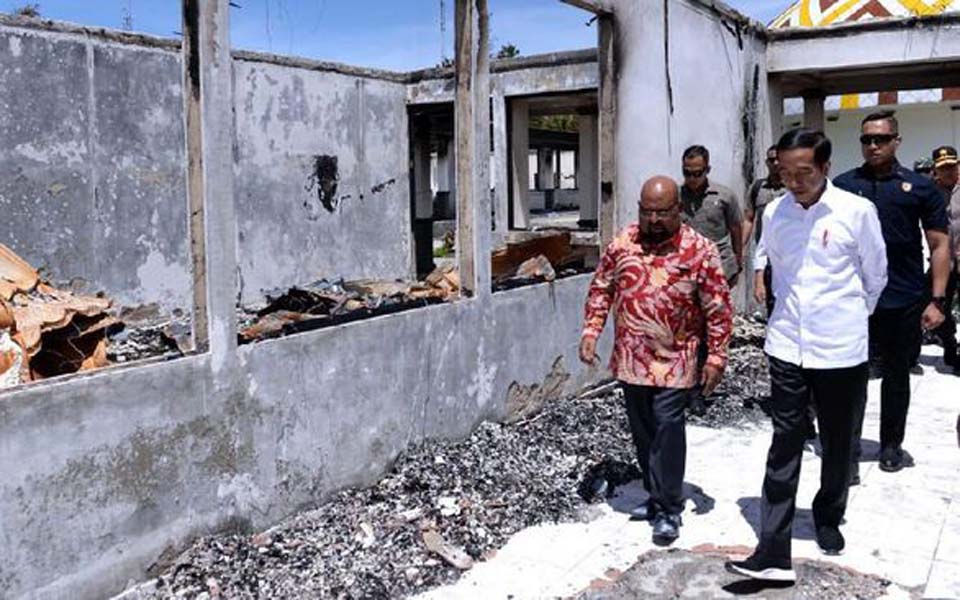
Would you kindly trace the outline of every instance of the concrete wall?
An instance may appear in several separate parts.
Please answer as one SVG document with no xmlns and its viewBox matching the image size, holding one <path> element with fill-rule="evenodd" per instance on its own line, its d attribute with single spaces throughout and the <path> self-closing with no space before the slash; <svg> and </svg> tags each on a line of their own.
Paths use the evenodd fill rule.
<svg viewBox="0 0 960 600">
<path fill-rule="evenodd" d="M 55 280 L 74 280 L 92 291 L 104 290 L 121 304 L 159 303 L 164 309 L 189 308 L 191 283 L 188 241 L 181 61 L 177 51 L 159 44 L 135 46 L 117 44 L 105 38 L 4 26 L 0 23 L 0 186 L 0 208 L 6 216 L 0 223 L 0 240 Z"/>
<path fill-rule="evenodd" d="M 134 43 L 118 43 L 116 36 L 0 25 L 0 74 L 4 83 L 0 92 L 0 205 L 9 216 L 0 227 L 0 240 L 57 280 L 74 280 L 92 291 L 104 291 L 122 305 L 158 302 L 164 310 L 191 308 L 181 59 L 168 41 L 140 38 Z M 237 203 L 242 301 L 262 300 L 262 290 L 327 278 L 406 277 L 412 272 L 412 249 L 409 195 L 406 84 L 361 69 L 336 71 L 288 65 L 247 56 L 235 61 Z M 332 213 L 320 206 L 315 182 L 309 180 L 319 154 L 338 158 L 338 208 Z"/>
<path fill-rule="evenodd" d="M 940 65 L 944 68 L 956 68 L 955 63 L 960 57 L 960 15 L 950 13 L 931 17 L 879 20 L 857 23 L 850 23 L 812 30 L 792 30 L 772 31 L 768 55 L 770 73 L 813 72 L 903 65 L 907 63 Z"/>
<path fill-rule="evenodd" d="M 412 273 L 412 234 L 409 180 L 409 145 L 405 100 L 407 87 L 400 82 L 244 59 L 234 62 L 237 151 L 235 192 L 239 234 L 239 262 L 243 302 L 262 300 L 264 290 L 309 282 L 322 278 L 404 278 Z M 336 157 L 339 179 L 331 211 L 322 206 L 313 174 L 317 156 Z"/>
<path fill-rule="evenodd" d="M 205 354 L 162 364 L 113 369 L 13 391 L 0 404 L 0 515 L 0 584 L 4 597 L 95 598 L 121 591 L 129 580 L 142 579 L 161 554 L 170 559 L 193 536 L 229 526 L 263 528 L 303 506 L 313 505 L 339 487 L 373 482 L 405 446 L 427 437 L 463 436 L 481 419 L 503 415 L 510 387 L 539 385 L 551 371 L 570 374 L 567 392 L 600 374 L 584 370 L 576 360 L 582 302 L 590 276 L 578 277 L 240 347 L 237 370 L 217 371 Z M 383 352 L 383 340 L 390 340 L 391 352 Z"/>
<path fill-rule="evenodd" d="M 636 202 L 642 182 L 652 175 L 660 173 L 680 178 L 681 154 L 691 144 L 704 144 L 711 152 L 711 179 L 727 185 L 742 197 L 749 182 L 745 181 L 745 167 L 754 168 L 759 165 L 759 157 L 771 138 L 767 116 L 764 43 L 748 23 L 712 10 L 703 3 L 684 0 L 669 1 L 668 28 L 664 23 L 664 3 L 637 3 L 624 0 L 611 2 L 618 30 L 617 161 L 618 228 L 636 218 Z M 744 135 L 744 117 L 756 124 L 751 136 Z M 665 44 L 669 47 L 669 61 L 666 56 Z"/>
</svg>

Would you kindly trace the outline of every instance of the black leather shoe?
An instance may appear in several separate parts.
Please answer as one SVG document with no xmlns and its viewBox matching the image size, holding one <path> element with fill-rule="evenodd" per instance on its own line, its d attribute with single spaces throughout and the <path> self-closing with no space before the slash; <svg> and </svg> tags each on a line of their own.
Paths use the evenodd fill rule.
<svg viewBox="0 0 960 600">
<path fill-rule="evenodd" d="M 652 501 L 648 501 L 642 504 L 641 504 L 630 511 L 630 521 L 649 521 L 654 519 L 658 512 L 656 504 Z"/>
<path fill-rule="evenodd" d="M 899 472 L 904 466 L 904 458 L 902 449 L 898 448 L 887 448 L 882 450 L 879 461 L 879 467 L 882 471 L 889 472 Z"/>
<path fill-rule="evenodd" d="M 653 526 L 653 543 L 663 546 L 672 544 L 679 536 L 679 529 L 682 524 L 680 515 L 669 514 L 664 512 L 660 512 L 654 517 Z"/>
<path fill-rule="evenodd" d="M 825 525 L 816 527 L 816 537 L 818 546 L 824 554 L 835 556 L 841 554 L 845 545 L 845 541 L 843 536 L 837 527 Z"/>
<path fill-rule="evenodd" d="M 793 582 L 797 579 L 789 560 L 774 560 L 755 553 L 744 561 L 725 561 L 725 567 L 728 572 L 759 580 L 785 582 Z"/>
</svg>

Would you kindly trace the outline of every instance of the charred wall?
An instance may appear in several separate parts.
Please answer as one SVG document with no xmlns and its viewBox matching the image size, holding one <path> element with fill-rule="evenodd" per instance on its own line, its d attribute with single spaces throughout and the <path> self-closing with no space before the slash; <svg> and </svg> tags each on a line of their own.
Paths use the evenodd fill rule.
<svg viewBox="0 0 960 600">
<path fill-rule="evenodd" d="M 765 148 L 770 142 L 769 124 L 753 115 L 766 115 L 766 85 L 754 86 L 754 81 L 766 83 L 765 42 L 751 23 L 727 10 L 714 9 L 709 3 L 687 0 L 639 4 L 627 1 L 609 0 L 608 4 L 614 9 L 618 28 L 631 34 L 619 36 L 617 120 L 618 132 L 643 131 L 644 135 L 618 135 L 617 146 L 618 175 L 617 194 L 619 198 L 618 227 L 635 218 L 635 202 L 644 179 L 659 172 L 679 178 L 682 150 L 693 144 L 706 145 L 711 153 L 711 179 L 726 185 L 742 197 L 748 185 L 746 163 L 757 165 L 756 148 Z M 749 126 L 752 142 L 745 138 L 744 126 Z"/>
</svg>

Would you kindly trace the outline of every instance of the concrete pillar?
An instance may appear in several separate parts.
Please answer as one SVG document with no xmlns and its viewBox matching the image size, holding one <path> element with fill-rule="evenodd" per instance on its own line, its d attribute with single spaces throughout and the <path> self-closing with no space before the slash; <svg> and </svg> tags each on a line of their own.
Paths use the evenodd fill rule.
<svg viewBox="0 0 960 600">
<path fill-rule="evenodd" d="M 527 229 L 530 223 L 529 196 L 530 175 L 529 170 L 529 108 L 526 100 L 512 100 L 511 105 L 511 145 L 510 152 L 512 163 L 512 189 L 513 227 L 517 229 Z"/>
<path fill-rule="evenodd" d="M 599 129 L 600 177 L 599 227 L 601 250 L 612 241 L 616 228 L 617 200 L 616 189 L 617 172 L 616 165 L 616 100 L 617 92 L 616 75 L 617 71 L 616 64 L 617 46 L 616 25 L 612 14 L 603 14 L 598 17 L 598 64 L 600 73 L 598 94 L 599 98 Z"/>
<path fill-rule="evenodd" d="M 455 140 L 452 138 L 447 141 L 445 160 L 445 176 L 446 188 L 449 192 L 452 202 L 456 198 L 457 180 L 456 145 Z"/>
<path fill-rule="evenodd" d="M 234 198 L 233 155 L 234 132 L 232 67 L 228 0 L 183 0 L 184 96 L 187 132 L 188 194 L 190 209 L 190 227 L 194 282 L 194 307 L 193 316 L 195 343 L 198 351 L 211 351 L 214 372 L 229 372 L 236 362 L 237 326 L 235 306 L 237 290 L 237 235 Z"/>
<path fill-rule="evenodd" d="M 431 149 L 429 140 L 419 136 L 414 142 L 413 161 L 413 170 L 415 190 L 415 219 L 427 219 L 433 217 L 433 192 L 431 186 Z"/>
<path fill-rule="evenodd" d="M 490 139 L 489 30 L 489 17 L 486 0 L 457 0 L 455 14 L 455 119 L 457 210 L 457 254 L 462 296 L 487 296 L 491 295 L 491 226 L 489 160 Z"/>
<path fill-rule="evenodd" d="M 597 116 L 590 114 L 580 114 L 578 118 L 578 131 L 579 135 L 578 150 L 578 159 L 576 179 L 578 191 L 579 209 L 579 219 L 582 224 L 587 225 L 595 224 L 598 219 L 598 209 L 599 189 L 598 170 L 599 166 L 598 155 L 598 131 Z"/>
<path fill-rule="evenodd" d="M 538 150 L 538 162 L 539 188 L 542 190 L 551 190 L 555 188 L 554 149 L 550 148 L 542 148 Z"/>
<path fill-rule="evenodd" d="M 506 102 L 503 92 L 498 83 L 494 83 L 492 94 L 493 148 L 493 163 L 491 173 L 494 190 L 495 229 L 494 245 L 499 246 L 509 227 L 509 157 Z"/>
<path fill-rule="evenodd" d="M 772 141 L 771 143 L 776 143 L 780 137 L 784 132 L 784 99 L 782 89 L 782 81 L 777 77 L 772 76 L 768 78 L 768 95 L 770 126 Z"/>
<path fill-rule="evenodd" d="M 823 93 L 815 91 L 803 94 L 804 112 L 804 127 L 817 130 L 824 130 L 825 126 L 825 110 L 824 106 L 825 100 Z"/>
</svg>

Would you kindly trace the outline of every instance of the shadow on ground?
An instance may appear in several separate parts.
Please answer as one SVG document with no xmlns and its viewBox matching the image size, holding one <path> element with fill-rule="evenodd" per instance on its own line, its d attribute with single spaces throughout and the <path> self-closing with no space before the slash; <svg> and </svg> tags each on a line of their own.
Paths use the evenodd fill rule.
<svg viewBox="0 0 960 600">
<path fill-rule="evenodd" d="M 729 598 L 742 596 L 776 600 L 806 599 L 833 600 L 852 598 L 869 599 L 880 598 L 890 591 L 890 582 L 879 577 L 864 574 L 826 562 L 801 559 L 794 562 L 798 577 L 797 584 L 770 583 L 766 584 L 744 579 L 725 570 L 724 562 L 732 558 L 740 558 L 745 549 L 738 547 L 727 548 L 707 546 L 688 551 L 675 549 L 649 552 L 641 556 L 637 563 L 624 572 L 609 571 L 604 578 L 595 579 L 588 588 L 575 597 L 579 600 L 608 600 L 686 598 Z"/>
<path fill-rule="evenodd" d="M 759 538 L 761 526 L 761 498 L 754 496 L 749 497 L 741 497 L 737 501 L 741 514 Z M 815 527 L 811 509 L 797 508 L 793 524 L 793 539 L 812 540 L 816 539 Z"/>
<path fill-rule="evenodd" d="M 641 480 L 637 479 L 616 488 L 612 496 L 607 499 L 607 504 L 616 512 L 630 514 L 633 509 L 649 500 L 649 495 L 645 489 Z M 715 499 L 709 495 L 698 485 L 688 482 L 683 482 L 683 496 L 685 500 L 693 503 L 693 513 L 700 515 L 708 513 L 714 509 Z"/>
</svg>

